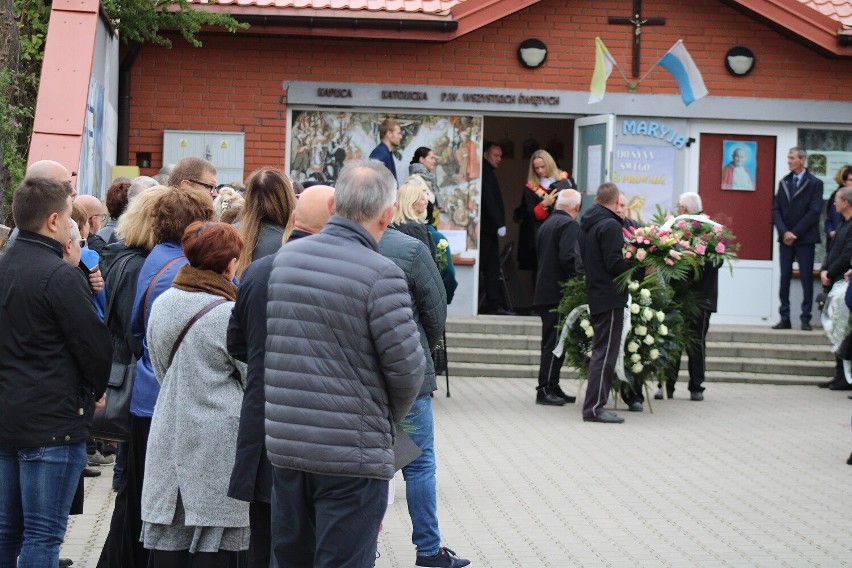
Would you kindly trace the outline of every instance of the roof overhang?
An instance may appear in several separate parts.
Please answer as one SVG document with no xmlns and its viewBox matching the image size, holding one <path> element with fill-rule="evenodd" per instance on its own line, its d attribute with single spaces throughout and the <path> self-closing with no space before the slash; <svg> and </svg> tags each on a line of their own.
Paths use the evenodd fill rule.
<svg viewBox="0 0 852 568">
<path fill-rule="evenodd" d="M 839 21 L 808 6 L 801 0 L 720 0 L 720 1 L 776 30 L 781 34 L 828 57 L 852 57 L 852 31 Z"/>
</svg>

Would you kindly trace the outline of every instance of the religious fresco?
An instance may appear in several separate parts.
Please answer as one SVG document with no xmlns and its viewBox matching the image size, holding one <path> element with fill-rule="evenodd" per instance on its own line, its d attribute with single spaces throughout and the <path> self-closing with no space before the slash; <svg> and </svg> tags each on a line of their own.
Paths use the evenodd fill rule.
<svg viewBox="0 0 852 568">
<path fill-rule="evenodd" d="M 439 231 L 464 231 L 467 251 L 478 247 L 482 130 L 482 116 L 466 116 L 365 113 L 323 110 L 292 110 L 291 140 L 288 157 L 290 177 L 297 182 L 318 181 L 333 185 L 342 167 L 349 160 L 367 158 L 379 142 L 379 124 L 389 116 L 400 123 L 403 136 L 401 144 L 393 153 L 399 183 L 404 183 L 408 176 L 409 165 L 416 148 L 423 146 L 431 148 L 438 161 L 435 169 L 436 191 L 440 213 Z M 453 248 L 454 253 L 463 251 Z"/>
</svg>

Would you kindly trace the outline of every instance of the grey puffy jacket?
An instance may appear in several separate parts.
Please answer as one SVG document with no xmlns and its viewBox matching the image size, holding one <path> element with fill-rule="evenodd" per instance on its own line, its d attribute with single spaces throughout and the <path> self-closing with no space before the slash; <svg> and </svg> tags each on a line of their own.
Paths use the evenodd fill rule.
<svg viewBox="0 0 852 568">
<path fill-rule="evenodd" d="M 395 472 L 393 449 L 394 425 L 405 417 L 421 387 L 426 362 L 413 316 L 407 284 L 402 271 L 391 261 L 377 253 L 377 242 L 358 224 L 334 215 L 320 234 L 289 243 L 276 256 L 270 278 L 267 311 L 267 336 L 265 363 L 265 418 L 267 455 L 274 466 L 323 474 L 391 479 Z"/>
</svg>

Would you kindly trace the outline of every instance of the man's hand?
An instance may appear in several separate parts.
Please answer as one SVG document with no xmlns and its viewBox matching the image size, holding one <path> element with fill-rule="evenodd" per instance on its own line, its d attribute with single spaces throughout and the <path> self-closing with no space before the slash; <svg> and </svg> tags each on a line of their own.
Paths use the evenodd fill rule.
<svg viewBox="0 0 852 568">
<path fill-rule="evenodd" d="M 820 272 L 820 278 L 823 285 L 827 287 L 832 285 L 830 284 L 832 284 L 831 280 L 828 275 L 828 272 L 824 270 Z"/>
<path fill-rule="evenodd" d="M 795 241 L 798 237 L 790 231 L 787 231 L 783 234 L 782 239 L 783 243 L 788 246 L 792 246 Z"/>
<path fill-rule="evenodd" d="M 99 266 L 96 266 L 89 274 L 89 285 L 93 293 L 96 294 L 103 290 L 104 286 L 104 281 Z"/>
<path fill-rule="evenodd" d="M 499 228 L 498 227 L 497 233 L 499 237 L 505 237 L 506 233 L 506 227 L 504 226 Z"/>
<path fill-rule="evenodd" d="M 95 404 L 95 411 L 97 411 L 101 410 L 105 407 L 106 403 L 106 394 L 104 394 Z"/>
<path fill-rule="evenodd" d="M 852 275 L 852 270 L 847 270 L 844 274 L 843 278 L 848 282 L 850 279 L 850 275 Z"/>
</svg>

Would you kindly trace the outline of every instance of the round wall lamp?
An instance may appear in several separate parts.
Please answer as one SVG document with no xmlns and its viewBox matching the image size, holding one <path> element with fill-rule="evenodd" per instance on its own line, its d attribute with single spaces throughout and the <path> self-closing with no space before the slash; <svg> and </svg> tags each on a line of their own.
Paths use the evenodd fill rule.
<svg viewBox="0 0 852 568">
<path fill-rule="evenodd" d="M 728 51 L 725 57 L 725 66 L 728 72 L 735 76 L 745 76 L 753 70 L 755 63 L 755 57 L 752 51 L 745 47 L 741 46 L 736 46 Z"/>
<path fill-rule="evenodd" d="M 540 39 L 527 39 L 520 44 L 517 52 L 520 63 L 525 67 L 533 69 L 540 67 L 546 61 L 548 51 L 546 46 Z"/>
</svg>

